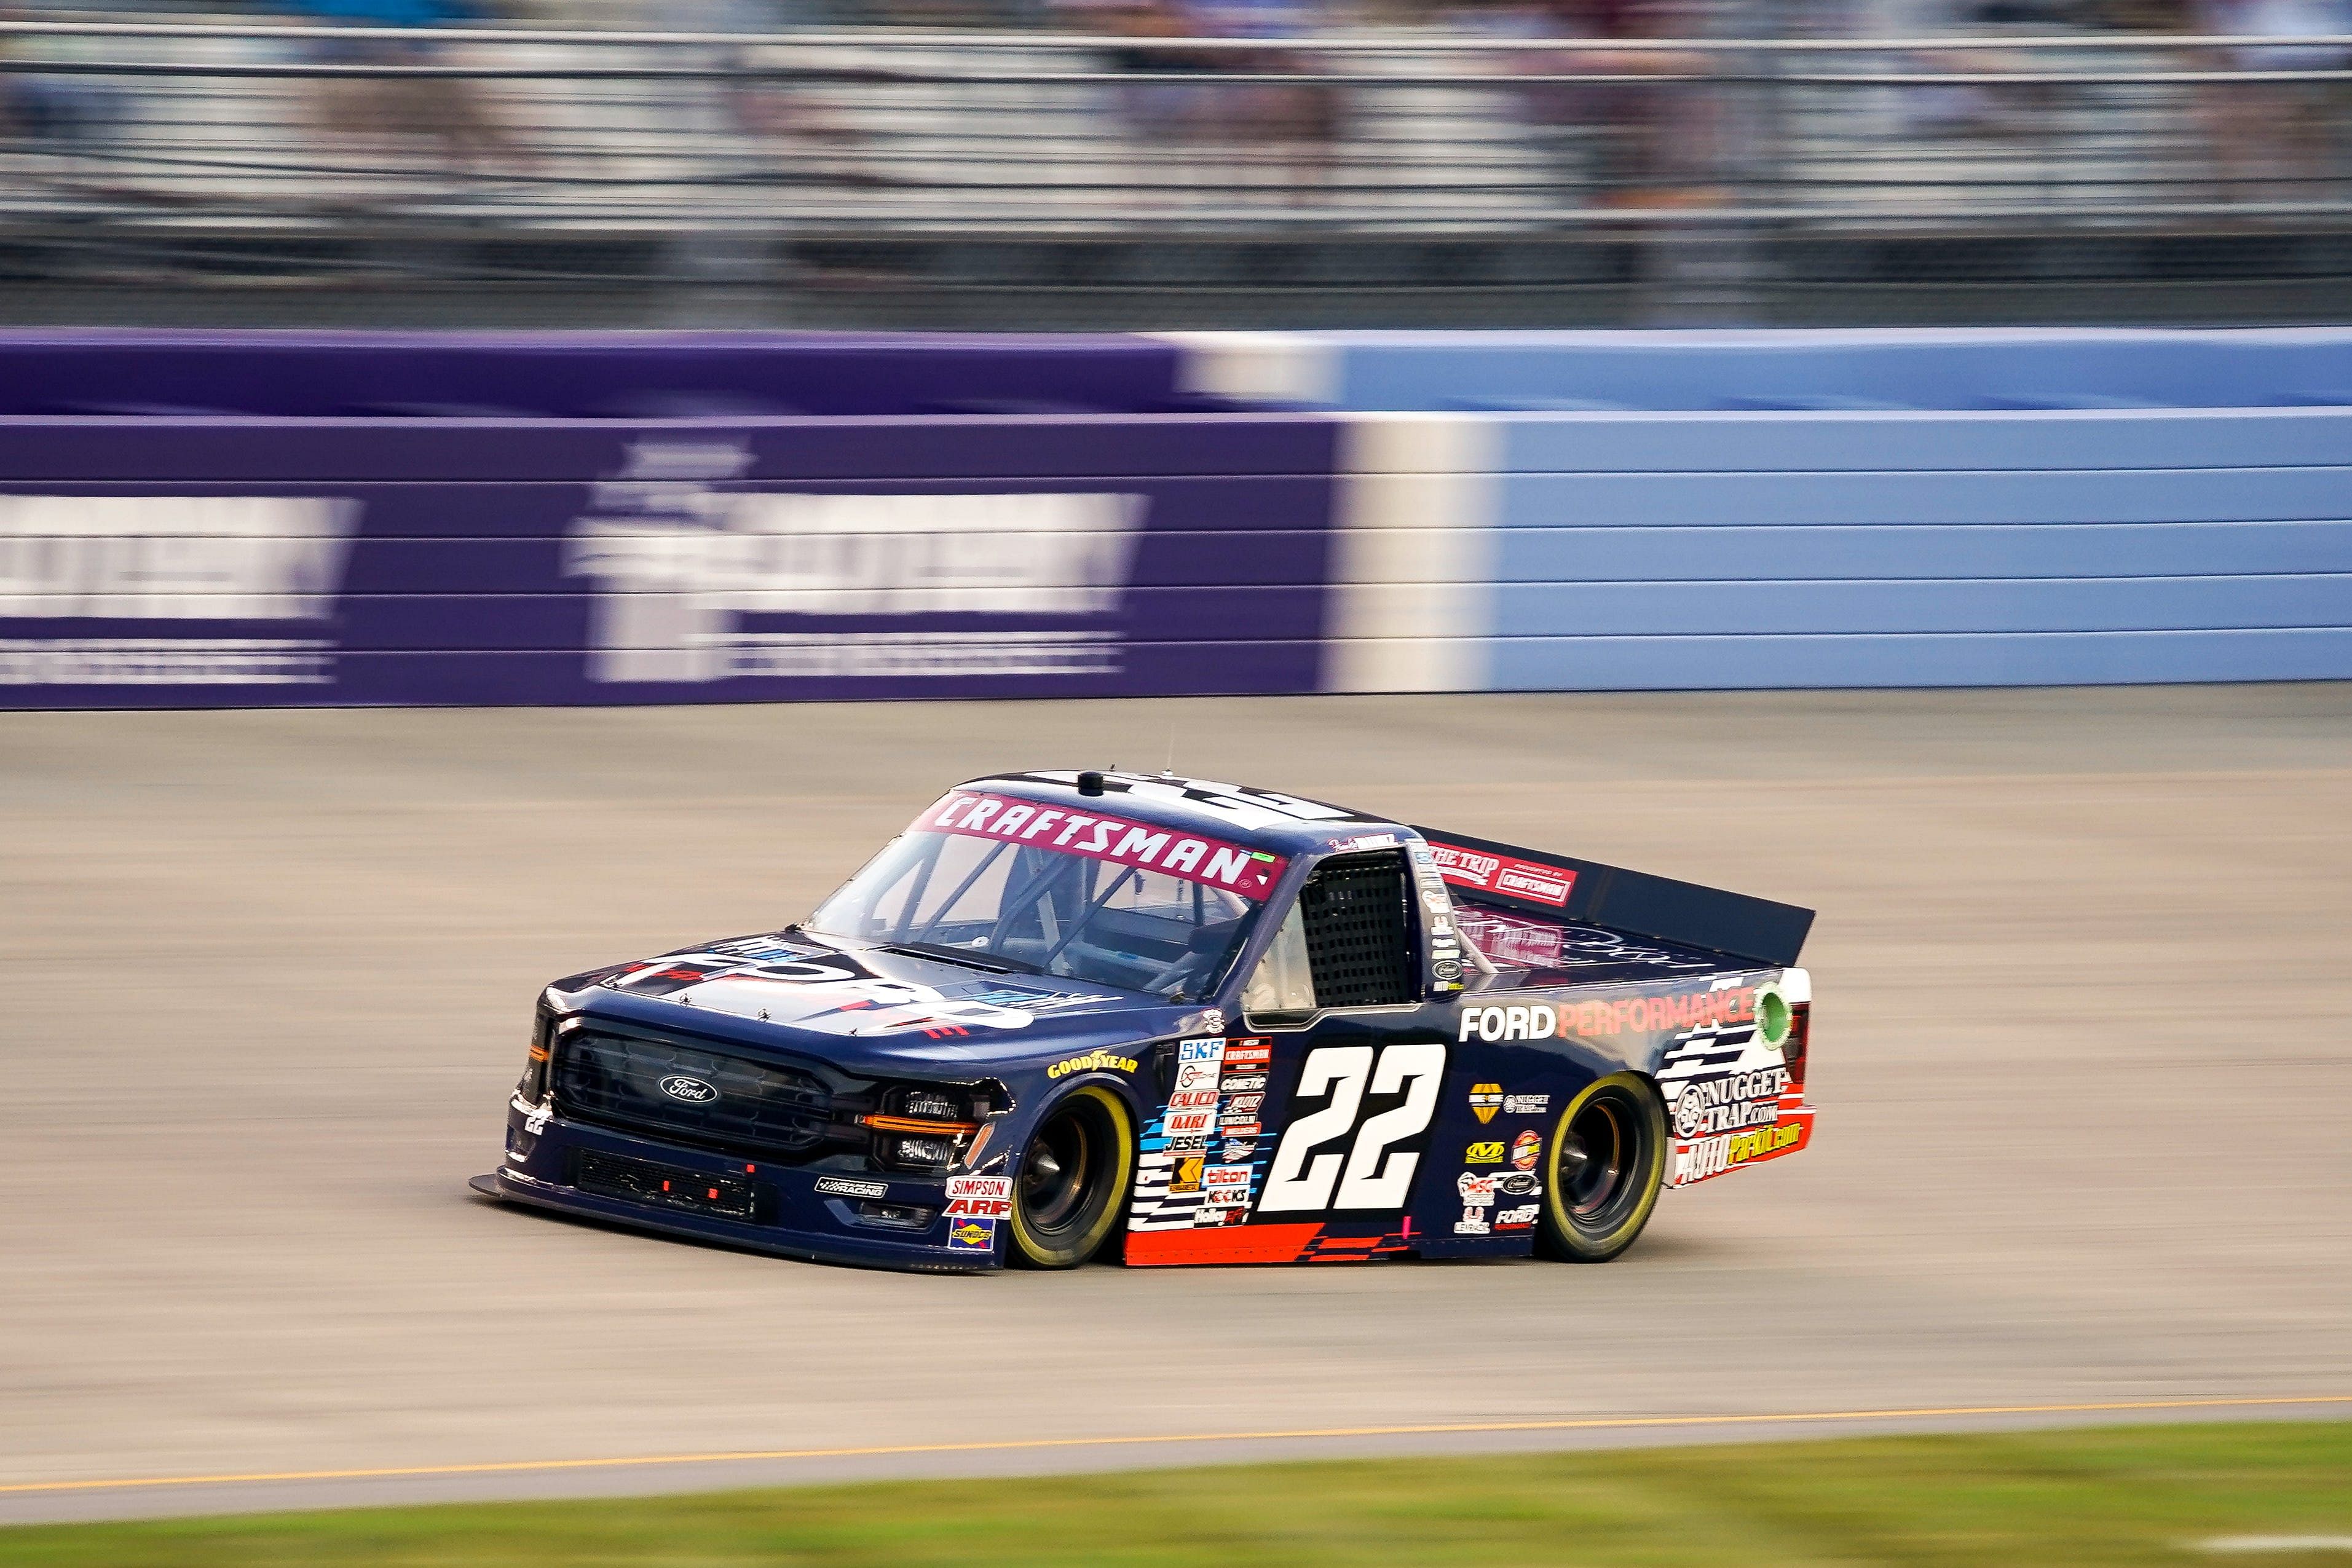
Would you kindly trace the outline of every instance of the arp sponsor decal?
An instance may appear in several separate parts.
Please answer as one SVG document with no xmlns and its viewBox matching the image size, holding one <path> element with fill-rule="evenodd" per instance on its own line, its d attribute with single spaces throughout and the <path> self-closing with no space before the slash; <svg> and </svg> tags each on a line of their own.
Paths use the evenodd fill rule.
<svg viewBox="0 0 2352 1568">
<path fill-rule="evenodd" d="M 1472 1143 L 1465 1150 L 1464 1160 L 1466 1165 L 1500 1164 L 1505 1157 L 1505 1144 L 1499 1140 Z"/>
<path fill-rule="evenodd" d="M 1531 1171 L 1538 1163 L 1541 1147 L 1541 1137 L 1536 1133 L 1530 1130 L 1519 1133 L 1512 1142 L 1511 1162 L 1515 1168 L 1523 1171 Z"/>
<path fill-rule="evenodd" d="M 819 1178 L 814 1184 L 814 1190 L 820 1194 L 863 1198 L 882 1198 L 889 1191 L 886 1183 L 828 1176 Z"/>
<path fill-rule="evenodd" d="M 1055 1080 L 1078 1072 L 1091 1071 L 1108 1071 L 1131 1073 L 1137 1070 L 1138 1062 L 1133 1059 L 1120 1057 L 1102 1050 L 1095 1050 L 1083 1055 L 1064 1060 L 1047 1067 L 1048 1079 Z"/>
<path fill-rule="evenodd" d="M 951 1219 L 949 1224 L 947 1244 L 950 1251 L 984 1253 L 993 1251 L 997 1221 L 992 1218 L 965 1218 Z"/>
<path fill-rule="evenodd" d="M 1673 1121 L 1676 1135 L 1686 1139 L 1712 1134 L 1731 1133 L 1780 1120 L 1780 1098 L 1788 1086 L 1787 1070 L 1776 1067 L 1687 1082 L 1674 1102 Z"/>
<path fill-rule="evenodd" d="M 1578 874 L 1571 870 L 1434 841 L 1431 846 L 1439 874 L 1448 883 L 1482 891 L 1506 894 L 1558 906 L 1566 906 Z"/>
<path fill-rule="evenodd" d="M 950 1217 L 985 1218 L 992 1221 L 1010 1215 L 1012 1181 L 1006 1176 L 966 1176 L 950 1177 L 947 1186 L 948 1205 L 946 1212 Z"/>
<path fill-rule="evenodd" d="M 1548 1112 L 1550 1098 L 1549 1094 L 1515 1094 L 1506 1096 L 1502 1106 L 1503 1113 L 1510 1115 L 1524 1115 L 1541 1114 Z"/>
<path fill-rule="evenodd" d="M 1504 1103 L 1504 1098 L 1498 1083 L 1477 1083 L 1473 1086 L 1468 1096 L 1470 1107 L 1481 1124 L 1490 1123 Z M 1465 1019 L 1461 1039 L 1466 1040 L 1470 1034 L 1465 1012 Z"/>
<path fill-rule="evenodd" d="M 1638 996 L 1578 1003 L 1468 1006 L 1461 1008 L 1458 1040 L 1475 1038 L 1488 1042 L 1578 1037 L 1594 1038 L 1633 1031 L 1683 1031 L 1746 1020 L 1752 1017 L 1754 988 L 1744 987 L 1667 995 Z"/>
<path fill-rule="evenodd" d="M 1084 812 L 991 793 L 953 790 L 912 824 L 916 831 L 947 832 L 1026 844 L 1161 873 L 1221 888 L 1252 900 L 1262 900 L 1272 891 L 1286 862 L 1283 858 L 1237 844 L 1096 812 Z"/>
</svg>

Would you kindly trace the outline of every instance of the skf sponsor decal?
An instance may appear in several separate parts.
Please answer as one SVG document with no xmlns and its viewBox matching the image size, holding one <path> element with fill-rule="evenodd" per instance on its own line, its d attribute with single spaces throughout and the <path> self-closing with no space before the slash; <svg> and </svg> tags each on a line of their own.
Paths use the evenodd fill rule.
<svg viewBox="0 0 2352 1568">
<path fill-rule="evenodd" d="M 1573 870 L 1475 851 L 1435 841 L 1431 846 L 1437 870 L 1446 882 L 1483 891 L 1506 894 L 1557 906 L 1567 904 L 1577 875 Z"/>
<path fill-rule="evenodd" d="M 1594 1038 L 1633 1031 L 1681 1031 L 1745 1021 L 1753 1018 L 1754 988 L 1735 988 L 1670 995 L 1638 996 L 1580 1003 L 1466 1006 L 1461 1009 L 1458 1040 L 1475 1038 L 1487 1042 L 1577 1037 Z"/>
<path fill-rule="evenodd" d="M 1123 865 L 1138 867 L 1224 889 L 1253 900 L 1262 900 L 1272 891 L 1286 863 L 1283 858 L 1241 845 L 1103 814 L 1064 810 L 992 793 L 954 790 L 917 821 L 918 831 L 955 833 L 1034 845 Z"/>
<path fill-rule="evenodd" d="M 947 1186 L 948 1203 L 946 1212 L 950 1217 L 993 1220 L 1010 1215 L 1012 1179 L 1004 1176 L 967 1176 L 950 1177 Z"/>
<path fill-rule="evenodd" d="M 1479 1083 L 1473 1086 L 1468 1096 L 1470 1106 L 1481 1124 L 1490 1123 L 1504 1103 L 1504 1097 L 1497 1083 Z M 1460 1040 L 1466 1040 L 1470 1037 L 1471 1028 L 1468 1015 L 1473 1009 L 1465 1009 Z"/>
<path fill-rule="evenodd" d="M 1464 1158 L 1465 1165 L 1481 1165 L 1500 1164 L 1504 1157 L 1505 1145 L 1499 1140 L 1472 1143 L 1465 1149 Z"/>
<path fill-rule="evenodd" d="M 1511 1161 L 1514 1167 L 1522 1171 L 1532 1171 L 1538 1160 L 1541 1145 L 1540 1136 L 1532 1130 L 1520 1132 L 1512 1142 Z"/>
<path fill-rule="evenodd" d="M 1123 1058 L 1101 1050 L 1096 1050 L 1083 1055 L 1064 1060 L 1047 1067 L 1048 1079 L 1055 1080 L 1077 1072 L 1091 1071 L 1130 1072 L 1137 1071 L 1138 1063 L 1134 1059 Z"/>
<path fill-rule="evenodd" d="M 996 1224 L 995 1219 L 963 1218 L 950 1221 L 948 1233 L 948 1246 L 950 1251 L 980 1253 L 992 1251 L 994 1243 Z"/>
</svg>

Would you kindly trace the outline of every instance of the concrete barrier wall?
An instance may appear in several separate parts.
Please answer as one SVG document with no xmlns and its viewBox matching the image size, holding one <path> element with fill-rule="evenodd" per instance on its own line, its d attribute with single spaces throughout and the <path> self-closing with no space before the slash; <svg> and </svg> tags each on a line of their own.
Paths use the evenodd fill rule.
<svg viewBox="0 0 2352 1568">
<path fill-rule="evenodd" d="M 1243 692 L 1980 685 L 2352 677 L 2352 331 L 2247 333 L 1240 335 L 1185 339 L 466 338 L 47 334 L 0 340 L 0 706 L 647 702 Z"/>
</svg>

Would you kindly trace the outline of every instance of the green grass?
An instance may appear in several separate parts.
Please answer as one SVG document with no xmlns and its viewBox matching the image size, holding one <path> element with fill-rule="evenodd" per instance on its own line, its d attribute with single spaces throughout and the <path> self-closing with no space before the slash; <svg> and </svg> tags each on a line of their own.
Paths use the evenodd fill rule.
<svg viewBox="0 0 2352 1568">
<path fill-rule="evenodd" d="M 1883 1438 L 1632 1451 L 1284 1464 L 1018 1479 L 885 1483 L 608 1500 L 449 1506 L 0 1530 L 0 1564 L 268 1568 L 295 1564 L 730 1567 L 737 1565 L 1174 1565 L 1179 1568 L 1359 1563 L 1769 1568 L 1803 1563 L 2023 1565 L 2352 1562 L 2345 1556 L 2212 1558 L 2194 1549 L 2200 1539 L 2230 1534 L 2352 1534 L 2352 1423 L 2282 1422 Z"/>
</svg>

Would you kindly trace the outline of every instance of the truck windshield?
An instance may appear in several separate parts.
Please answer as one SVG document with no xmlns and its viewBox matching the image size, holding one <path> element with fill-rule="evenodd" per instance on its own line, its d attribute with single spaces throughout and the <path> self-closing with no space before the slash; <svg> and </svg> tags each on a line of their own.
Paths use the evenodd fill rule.
<svg viewBox="0 0 2352 1568">
<path fill-rule="evenodd" d="M 1154 993 L 1188 1003 L 1213 995 L 1285 862 L 1278 857 L 1124 820 L 1047 809 L 1030 802 L 959 791 L 929 810 L 804 923 L 813 931 L 1011 968 Z"/>
</svg>

